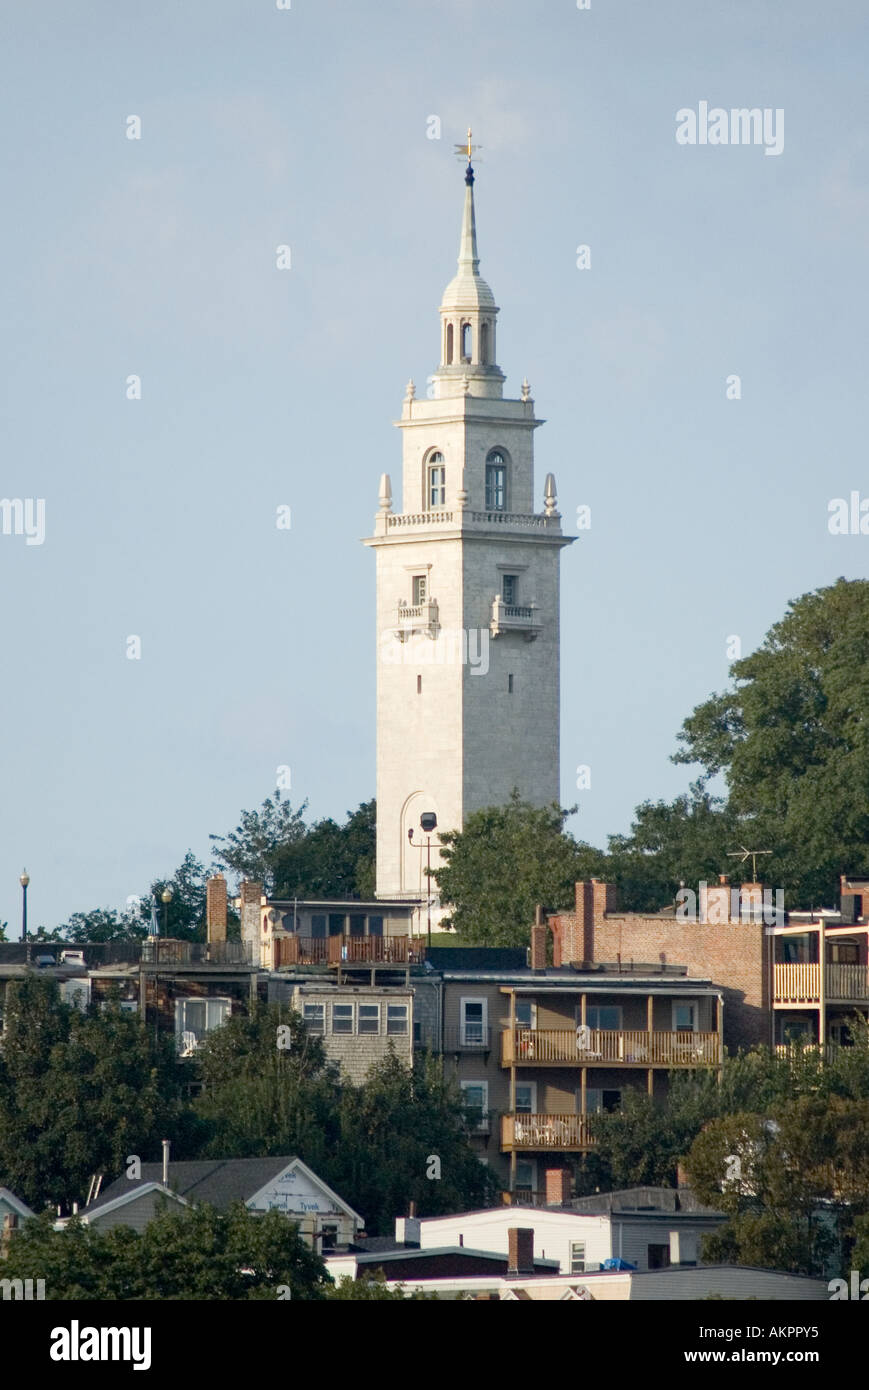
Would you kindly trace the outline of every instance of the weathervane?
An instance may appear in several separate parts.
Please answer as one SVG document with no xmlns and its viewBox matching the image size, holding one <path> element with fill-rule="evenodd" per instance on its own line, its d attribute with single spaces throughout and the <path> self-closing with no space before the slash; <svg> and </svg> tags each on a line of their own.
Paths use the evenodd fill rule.
<svg viewBox="0 0 869 1390">
<path fill-rule="evenodd" d="M 467 133 L 467 139 L 465 143 L 455 145 L 455 150 L 456 156 L 463 159 L 467 159 L 469 171 L 472 165 L 472 159 L 476 153 L 482 146 L 472 144 L 472 131 L 469 126 Z"/>
<path fill-rule="evenodd" d="M 729 852 L 727 857 L 738 857 L 744 863 L 750 856 L 752 859 L 752 881 L 757 883 L 756 857 L 770 855 L 774 852 L 765 850 L 748 850 L 743 845 L 739 851 Z"/>
</svg>

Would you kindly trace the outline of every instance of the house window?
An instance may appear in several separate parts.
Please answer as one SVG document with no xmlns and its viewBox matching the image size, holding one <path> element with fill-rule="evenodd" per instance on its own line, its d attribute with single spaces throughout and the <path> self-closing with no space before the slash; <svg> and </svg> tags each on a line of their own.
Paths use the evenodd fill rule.
<svg viewBox="0 0 869 1390">
<path fill-rule="evenodd" d="M 303 1020 L 309 1032 L 313 1034 L 324 1034 L 325 1030 L 324 1016 L 326 1007 L 321 1003 L 304 1003 L 303 1008 Z"/>
<path fill-rule="evenodd" d="M 621 1090 L 607 1090 L 592 1088 L 586 1088 L 586 1114 L 612 1113 L 620 1109 L 621 1099 Z M 581 1114 L 581 1088 L 576 1089 L 576 1112 Z"/>
<path fill-rule="evenodd" d="M 622 1026 L 622 1011 L 620 1006 L 602 1005 L 588 1005 L 586 1011 L 586 1026 L 590 1029 L 609 1031 L 619 1031 Z M 578 1026 L 581 1022 L 581 1005 L 576 1005 L 576 1022 Z"/>
<path fill-rule="evenodd" d="M 570 1241 L 570 1274 L 574 1275 L 578 1274 L 582 1274 L 586 1272 L 586 1245 L 584 1241 Z"/>
<path fill-rule="evenodd" d="M 329 914 L 329 937 L 342 936 L 344 932 L 344 914 Z"/>
<path fill-rule="evenodd" d="M 697 1005 L 694 1001 L 688 1002 L 674 1002 L 672 1006 L 672 1022 L 674 1030 L 680 1032 L 696 1032 Z"/>
<path fill-rule="evenodd" d="M 380 1030 L 380 1004 L 359 1004 L 358 1029 L 359 1034 L 378 1034 Z"/>
<path fill-rule="evenodd" d="M 536 1167 L 534 1161 L 520 1160 L 516 1166 L 516 1192 L 531 1192 L 535 1191 Z"/>
<path fill-rule="evenodd" d="M 534 1029 L 536 1020 L 536 1006 L 531 1000 L 525 999 L 517 999 L 515 1005 L 515 1018 L 517 1027 Z"/>
<path fill-rule="evenodd" d="M 423 604 L 427 601 L 427 582 L 428 578 L 427 574 L 413 575 L 412 584 L 412 600 L 413 606 L 419 606 Z"/>
<path fill-rule="evenodd" d="M 503 454 L 497 451 L 490 454 L 487 461 L 485 477 L 486 495 L 486 510 L 506 510 L 506 462 Z"/>
<path fill-rule="evenodd" d="M 311 918 L 311 937 L 318 939 L 326 938 L 326 915 L 313 914 Z"/>
<path fill-rule="evenodd" d="M 363 937 L 365 933 L 365 916 L 361 914 L 350 914 L 349 921 L 350 936 L 356 938 Z"/>
<path fill-rule="evenodd" d="M 406 1036 L 408 1031 L 408 1006 L 404 1004 L 387 1004 L 387 1034 Z"/>
<path fill-rule="evenodd" d="M 433 508 L 445 507 L 445 469 L 443 455 L 439 452 L 432 454 L 428 468 L 428 507 Z"/>
<path fill-rule="evenodd" d="M 330 1251 L 335 1249 L 337 1244 L 338 1230 L 337 1224 L 324 1224 L 321 1229 L 320 1236 L 320 1243 L 322 1252 Z"/>
<path fill-rule="evenodd" d="M 383 917 L 378 915 L 368 916 L 368 934 L 372 937 L 383 937 Z"/>
<path fill-rule="evenodd" d="M 231 1014 L 231 1000 L 227 998 L 189 998 L 175 1000 L 175 1013 L 176 1036 L 181 1056 L 191 1056 L 208 1034 L 222 1025 Z"/>
<path fill-rule="evenodd" d="M 670 1249 L 669 1244 L 649 1244 L 647 1248 L 647 1262 L 649 1270 L 669 1268 L 670 1264 Z"/>
<path fill-rule="evenodd" d="M 488 1114 L 488 1083 L 484 1081 L 464 1081 L 460 1083 L 465 1107 L 470 1122 L 478 1132 L 487 1131 L 489 1127 Z"/>
<path fill-rule="evenodd" d="M 332 1004 L 332 1034 L 353 1034 L 353 1004 Z"/>
<path fill-rule="evenodd" d="M 463 1046 L 482 1047 L 486 1039 L 486 1001 L 479 999 L 462 999 L 461 1004 L 461 1041 Z"/>
<path fill-rule="evenodd" d="M 510 574 L 504 574 L 502 578 L 502 598 L 505 605 L 510 606 L 515 606 L 518 601 L 518 576 Z"/>
<path fill-rule="evenodd" d="M 515 1090 L 515 1114 L 536 1114 L 536 1083 L 517 1083 Z"/>
</svg>

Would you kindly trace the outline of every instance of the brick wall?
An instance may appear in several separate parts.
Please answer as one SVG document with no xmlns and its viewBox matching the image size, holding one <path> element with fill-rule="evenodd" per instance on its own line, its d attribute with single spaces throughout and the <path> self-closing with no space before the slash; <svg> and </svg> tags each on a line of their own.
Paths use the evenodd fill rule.
<svg viewBox="0 0 869 1390">
<path fill-rule="evenodd" d="M 717 923 L 683 922 L 651 915 L 615 913 L 614 886 L 593 882 L 576 883 L 576 912 L 549 918 L 556 949 L 556 963 L 567 964 L 583 960 L 590 963 L 630 962 L 687 966 L 689 974 L 709 979 L 723 988 L 725 1001 L 724 1016 L 725 1043 L 732 1048 L 770 1042 L 770 947 L 772 940 L 762 922 L 725 921 Z"/>
</svg>

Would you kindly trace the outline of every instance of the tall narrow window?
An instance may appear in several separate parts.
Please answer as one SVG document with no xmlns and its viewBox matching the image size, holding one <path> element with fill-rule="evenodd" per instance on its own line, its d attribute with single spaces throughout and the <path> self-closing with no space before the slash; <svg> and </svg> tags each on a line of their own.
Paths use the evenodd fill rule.
<svg viewBox="0 0 869 1390">
<path fill-rule="evenodd" d="M 508 693 L 512 694 L 514 691 L 514 678 L 512 673 L 508 675 Z"/>
<path fill-rule="evenodd" d="M 502 578 L 502 598 L 505 605 L 514 607 L 517 603 L 518 583 L 518 576 L 505 573 Z"/>
<path fill-rule="evenodd" d="M 417 679 L 417 693 L 420 694 L 422 693 L 422 676 L 418 674 Z"/>
<path fill-rule="evenodd" d="M 427 500 L 429 508 L 438 508 L 445 506 L 445 467 L 442 453 L 436 452 L 430 456 L 428 468 Z"/>
<path fill-rule="evenodd" d="M 481 364 L 487 364 L 489 356 L 489 324 L 484 322 L 480 328 L 480 360 Z"/>
<path fill-rule="evenodd" d="M 452 323 L 447 325 L 446 334 L 446 361 L 447 365 L 453 364 L 454 341 L 454 331 Z"/>
<path fill-rule="evenodd" d="M 486 465 L 485 482 L 486 494 L 485 509 L 491 511 L 498 510 L 502 511 L 506 509 L 506 461 L 504 455 L 499 451 L 493 451 L 488 457 Z"/>
<path fill-rule="evenodd" d="M 427 601 L 427 574 L 423 574 L 413 576 L 412 585 L 412 601 L 414 606 L 419 606 L 423 604 Z"/>
<path fill-rule="evenodd" d="M 463 362 L 470 362 L 472 354 L 472 329 L 470 323 L 464 323 L 461 330 L 462 338 L 462 358 Z"/>
</svg>

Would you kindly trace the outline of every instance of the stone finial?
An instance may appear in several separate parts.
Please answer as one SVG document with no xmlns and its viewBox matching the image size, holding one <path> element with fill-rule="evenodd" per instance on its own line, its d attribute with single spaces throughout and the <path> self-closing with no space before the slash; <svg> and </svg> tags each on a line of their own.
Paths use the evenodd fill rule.
<svg viewBox="0 0 869 1390">
<path fill-rule="evenodd" d="M 392 508 L 392 492 L 390 475 L 384 472 L 381 476 L 379 490 L 379 498 L 380 510 L 385 513 L 391 512 Z"/>
<path fill-rule="evenodd" d="M 544 508 L 546 516 L 552 516 L 556 514 L 557 508 L 557 497 L 556 484 L 554 474 L 550 472 L 546 476 L 544 488 Z"/>
<path fill-rule="evenodd" d="M 415 398 L 416 392 L 415 381 L 411 378 L 408 382 L 406 387 L 405 400 L 411 401 Z"/>
<path fill-rule="evenodd" d="M 526 376 L 521 384 L 521 398 L 524 403 L 530 399 L 530 385 Z"/>
</svg>

